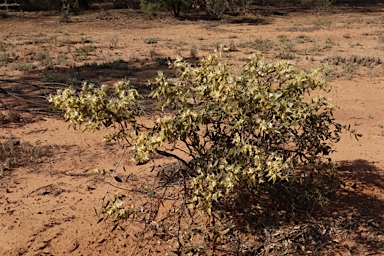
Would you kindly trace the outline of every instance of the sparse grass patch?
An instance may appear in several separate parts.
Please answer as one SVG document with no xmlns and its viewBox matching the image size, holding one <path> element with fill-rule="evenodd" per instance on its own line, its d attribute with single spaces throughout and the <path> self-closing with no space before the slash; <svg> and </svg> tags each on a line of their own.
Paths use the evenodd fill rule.
<svg viewBox="0 0 384 256">
<path fill-rule="evenodd" d="M 56 74 L 49 73 L 45 73 L 43 78 L 42 79 L 43 82 L 47 82 L 60 83 L 67 83 L 67 79 L 64 77 L 60 76 Z"/>
<path fill-rule="evenodd" d="M 237 51 L 236 43 L 232 40 L 231 41 L 229 45 L 230 51 Z"/>
<path fill-rule="evenodd" d="M 77 73 L 76 73 L 70 72 L 72 73 L 67 73 L 66 76 L 66 81 L 67 81 L 66 83 L 70 85 L 79 85 L 84 82 L 83 81 L 84 79 Z"/>
<path fill-rule="evenodd" d="M 317 60 L 313 57 L 315 56 L 309 56 L 311 57 L 306 56 L 306 60 L 311 60 L 309 61 L 313 62 Z"/>
<path fill-rule="evenodd" d="M 35 145 L 35 146 L 28 142 L 23 142 L 19 139 L 12 135 L 10 136 L 4 136 L 0 137 L 0 177 L 13 169 L 24 166 L 28 166 L 39 163 L 43 161 L 45 157 L 52 156 L 52 146 L 43 146 Z"/>
<path fill-rule="evenodd" d="M 110 49 L 116 49 L 119 41 L 119 39 L 118 35 L 115 35 L 112 39 L 111 37 L 108 47 Z"/>
<path fill-rule="evenodd" d="M 281 43 L 286 42 L 291 40 L 286 36 L 288 35 L 282 34 L 281 34 L 277 36 L 278 39 Z"/>
<path fill-rule="evenodd" d="M 88 55 L 94 51 L 95 51 L 96 47 L 91 45 L 85 45 L 81 47 L 76 49 L 72 54 L 73 59 L 76 61 L 81 61 L 88 60 Z"/>
<path fill-rule="evenodd" d="M 334 65 L 339 65 L 339 64 L 344 62 L 344 58 L 338 55 L 334 55 L 331 57 L 326 58 L 326 61 L 329 62 Z"/>
<path fill-rule="evenodd" d="M 62 83 L 70 85 L 79 85 L 81 84 L 83 80 L 78 74 L 74 73 L 68 73 L 64 76 L 52 73 L 47 73 L 43 76 L 45 77 L 41 80 L 44 82 L 53 82 Z"/>
<path fill-rule="evenodd" d="M 321 62 L 326 63 L 330 65 L 341 66 L 342 68 L 338 75 L 344 76 L 348 79 L 352 79 L 353 76 L 357 74 L 359 67 L 367 67 L 369 68 L 382 64 L 382 60 L 378 57 L 374 57 L 364 56 L 353 55 L 346 57 L 344 56 L 335 55 L 324 58 Z M 335 75 L 333 72 L 332 76 L 335 77 Z"/>
<path fill-rule="evenodd" d="M 314 24 L 313 22 L 314 26 L 322 28 L 323 27 L 327 27 L 329 30 L 329 28 L 332 24 L 332 21 L 331 20 L 323 19 L 320 18 L 318 19 L 315 21 L 314 20 Z"/>
<path fill-rule="evenodd" d="M 10 91 L 11 93 L 15 93 L 20 94 L 21 92 L 21 87 L 17 85 L 12 86 L 10 87 Z"/>
<path fill-rule="evenodd" d="M 0 111 L 0 124 L 5 124 L 7 122 L 7 118 L 5 114 L 4 113 Z"/>
<path fill-rule="evenodd" d="M 32 60 L 39 61 L 41 66 L 43 66 L 47 68 L 53 68 L 53 61 L 51 57 L 49 52 L 39 52 L 35 54 L 33 54 L 30 56 L 30 60 Z"/>
<path fill-rule="evenodd" d="M 151 59 L 155 59 L 158 54 L 156 50 L 156 47 L 152 47 L 149 52 L 149 55 Z"/>
<path fill-rule="evenodd" d="M 82 37 L 78 40 L 64 39 L 60 40 L 57 44 L 57 37 L 54 37 L 54 40 L 59 47 L 70 45 L 81 44 L 90 44 L 94 42 L 90 39 L 85 37 Z"/>
<path fill-rule="evenodd" d="M 66 56 L 67 55 L 63 53 L 58 55 L 56 61 L 55 59 L 55 64 L 58 65 L 62 65 L 66 66 L 68 65 L 68 61 Z"/>
<path fill-rule="evenodd" d="M 323 48 L 328 49 L 329 49 L 336 45 L 336 44 L 333 38 L 327 38 L 325 42 L 325 47 Z"/>
<path fill-rule="evenodd" d="M 5 43 L 0 43 L 0 51 L 2 52 L 6 52 L 7 48 Z"/>
<path fill-rule="evenodd" d="M 295 59 L 295 54 L 291 52 L 281 52 L 277 54 L 276 57 L 277 58 L 287 60 L 291 60 Z"/>
<path fill-rule="evenodd" d="M 315 43 L 316 44 L 311 45 L 306 51 L 312 54 L 318 55 L 323 52 L 324 48 Z"/>
<path fill-rule="evenodd" d="M 44 38 L 45 39 L 36 39 L 28 40 L 17 44 L 22 45 L 40 45 L 48 42 L 48 40 Z"/>
<path fill-rule="evenodd" d="M 193 45 L 190 50 L 190 58 L 195 59 L 199 58 L 198 57 L 198 49 L 196 45 Z"/>
<path fill-rule="evenodd" d="M 172 42 L 172 40 L 169 40 L 165 41 L 165 46 L 170 49 L 174 48 L 173 47 Z"/>
<path fill-rule="evenodd" d="M 19 112 L 13 110 L 9 110 L 8 113 L 8 117 L 10 122 L 15 123 L 20 122 L 21 120 L 21 116 Z"/>
<path fill-rule="evenodd" d="M 164 58 L 159 57 L 155 58 L 156 63 L 161 66 L 166 65 L 170 64 L 169 63 L 170 58 L 165 57 L 165 58 Z"/>
<path fill-rule="evenodd" d="M 323 62 L 326 62 L 334 65 L 338 65 L 343 63 L 348 64 L 354 64 L 362 66 L 375 66 L 383 63 L 380 57 L 362 56 L 354 55 L 348 56 L 350 57 L 345 57 L 337 55 L 334 55 L 324 58 Z"/>
<path fill-rule="evenodd" d="M 60 47 L 69 45 L 73 44 L 77 44 L 78 43 L 77 41 L 73 41 L 68 39 L 64 39 L 60 41 L 58 45 Z"/>
<path fill-rule="evenodd" d="M 159 39 L 160 38 L 147 38 L 143 41 L 147 44 L 154 44 L 158 43 Z"/>
<path fill-rule="evenodd" d="M 96 47 L 91 45 L 85 45 L 81 47 L 80 46 L 79 51 L 86 53 L 84 54 L 88 54 L 92 52 L 96 49 Z"/>
<path fill-rule="evenodd" d="M 182 47 L 187 45 L 189 44 L 185 41 L 181 40 L 175 44 L 177 45 L 175 46 Z"/>
<path fill-rule="evenodd" d="M 9 61 L 10 54 L 6 52 L 4 52 L 0 54 L 0 64 L 7 64 Z"/>
<path fill-rule="evenodd" d="M 313 42 L 313 40 L 311 38 L 304 34 L 300 34 L 302 35 L 298 35 L 296 38 L 296 42 L 300 44 L 306 43 L 309 42 Z"/>
<path fill-rule="evenodd" d="M 275 45 L 273 41 L 269 39 L 264 39 L 260 37 L 254 40 L 242 42 L 241 41 L 238 45 L 238 47 L 243 48 L 248 48 L 255 49 L 263 53 L 268 53 L 273 47 Z"/>
<path fill-rule="evenodd" d="M 379 32 L 377 36 L 377 40 L 379 45 L 382 46 L 384 46 L 384 32 Z"/>
<path fill-rule="evenodd" d="M 136 55 L 132 55 L 130 56 L 129 56 L 128 60 L 134 62 L 138 61 L 139 59 Z"/>
<path fill-rule="evenodd" d="M 36 65 L 29 63 L 17 63 L 12 66 L 13 69 L 19 71 L 28 71 L 32 70 L 36 68 Z"/>
<path fill-rule="evenodd" d="M 208 45 L 204 44 L 200 44 L 198 48 L 201 50 L 199 51 L 210 51 L 210 47 Z"/>
<path fill-rule="evenodd" d="M 284 51 L 295 51 L 295 49 L 293 48 L 295 48 L 294 44 L 286 35 L 282 34 L 277 36 L 279 41 L 280 41 L 281 44 Z"/>
<path fill-rule="evenodd" d="M 342 74 L 346 76 L 346 78 L 350 80 L 351 78 L 352 80 L 353 75 L 355 75 L 357 71 L 357 66 L 350 63 L 343 66 L 343 72 Z"/>
<path fill-rule="evenodd" d="M 133 67 L 130 67 L 127 62 L 122 59 L 116 59 L 118 60 L 108 62 L 98 63 L 95 62 L 88 64 L 85 65 L 86 67 L 94 69 L 107 69 L 125 71 L 129 71 L 129 70 L 133 72 L 137 71 L 137 68 Z"/>
<path fill-rule="evenodd" d="M 83 44 L 88 44 L 92 43 L 92 40 L 88 38 L 84 37 L 81 37 L 79 41 L 76 42 Z"/>
</svg>

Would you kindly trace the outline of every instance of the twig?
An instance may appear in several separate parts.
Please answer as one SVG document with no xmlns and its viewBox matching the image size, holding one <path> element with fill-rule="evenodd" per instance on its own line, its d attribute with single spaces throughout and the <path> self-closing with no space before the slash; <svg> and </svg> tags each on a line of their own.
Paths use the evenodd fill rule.
<svg viewBox="0 0 384 256">
<path fill-rule="evenodd" d="M 7 110 L 8 110 L 8 107 L 0 100 L 1 105 Z"/>
<path fill-rule="evenodd" d="M 111 183 L 115 176 L 114 177 L 115 172 L 120 165 L 121 162 L 128 148 L 129 147 L 125 147 L 125 148 L 122 154 L 121 155 L 119 160 L 114 169 L 112 169 L 110 175 L 111 173 L 111 179 L 107 182 L 107 186 L 106 191 L 103 197 L 103 201 L 104 201 L 108 193 L 109 189 L 109 188 L 111 185 Z"/>
<path fill-rule="evenodd" d="M 45 106 L 45 107 L 49 106 L 49 104 L 45 104 L 37 102 L 30 101 L 22 98 L 15 94 L 9 92 L 1 88 L 0 87 L 0 92 L 3 93 L 4 93 L 22 101 L 30 103 L 37 105 Z"/>
<path fill-rule="evenodd" d="M 57 85 L 69 87 L 70 85 L 63 83 L 59 83 L 55 82 L 51 83 L 38 83 L 36 84 L 23 81 L 7 79 L 0 79 L 0 82 L 15 83 L 27 85 L 39 88 L 40 89 L 46 88 L 47 89 L 58 89 L 55 87 L 49 87 L 45 85 Z"/>
<path fill-rule="evenodd" d="M 147 191 L 142 191 L 138 189 L 131 189 L 120 187 L 110 183 L 111 182 L 104 181 L 102 180 L 103 183 L 108 184 L 112 187 L 125 191 L 130 192 L 140 193 L 145 194 L 146 192 Z M 153 197 L 157 199 L 163 199 L 172 201 L 176 201 L 178 199 L 176 198 L 160 196 L 154 194 Z M 72 175 L 68 174 L 66 175 L 73 176 L 86 176 L 84 175 L 80 175 L 74 174 Z"/>
</svg>

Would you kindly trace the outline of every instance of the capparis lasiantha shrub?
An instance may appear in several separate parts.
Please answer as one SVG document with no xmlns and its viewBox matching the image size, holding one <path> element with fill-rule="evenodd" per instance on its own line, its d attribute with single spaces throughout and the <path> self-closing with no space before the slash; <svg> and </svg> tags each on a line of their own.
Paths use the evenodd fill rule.
<svg viewBox="0 0 384 256">
<path fill-rule="evenodd" d="M 264 202 L 271 205 L 279 205 L 280 199 L 290 203 L 293 208 L 323 203 L 327 197 L 337 186 L 337 179 L 330 155 L 333 151 L 332 146 L 340 140 L 340 134 L 349 128 L 336 122 L 332 114 L 335 108 L 321 93 L 327 93 L 332 87 L 315 72 L 309 73 L 295 69 L 293 65 L 287 62 L 268 62 L 256 54 L 249 57 L 244 64 L 240 73 L 233 73 L 229 65 L 223 62 L 218 53 L 200 61 L 196 68 L 179 58 L 170 64 L 177 74 L 177 79 L 168 79 L 163 73 L 159 73 L 152 83 L 153 89 L 150 96 L 158 101 L 158 107 L 163 113 L 149 129 L 139 125 L 143 109 L 138 92 L 130 88 L 128 82 L 118 82 L 115 86 L 96 88 L 86 84 L 79 93 L 70 88 L 51 96 L 50 101 L 55 108 L 65 111 L 65 119 L 75 125 L 87 122 L 86 128 L 92 130 L 105 126 L 116 125 L 117 131 L 107 135 L 107 139 L 122 139 L 133 145 L 132 150 L 132 159 L 140 164 L 145 164 L 156 154 L 173 157 L 181 163 L 184 177 L 183 200 L 189 210 L 198 211 L 209 218 L 215 215 L 221 218 L 211 218 L 216 223 L 230 216 L 231 209 L 240 212 L 239 208 Z M 122 201 L 115 198 L 113 202 L 105 212 L 115 218 L 126 218 L 134 214 L 134 207 L 127 212 L 122 205 Z M 180 175 L 180 170 L 175 169 L 175 174 Z M 272 203 L 265 198 L 276 200 Z"/>
<path fill-rule="evenodd" d="M 318 173 L 325 176 L 332 176 L 334 172 L 328 155 L 332 152 L 332 144 L 339 141 L 343 126 L 335 121 L 332 114 L 334 107 L 320 92 L 327 92 L 332 88 L 316 72 L 308 73 L 296 70 L 293 65 L 286 62 L 268 63 L 258 55 L 251 55 L 244 65 L 241 74 L 232 74 L 228 66 L 220 60 L 219 55 L 213 55 L 201 61 L 198 67 L 193 67 L 181 59 L 177 59 L 172 65 L 178 75 L 179 81 L 171 81 L 162 74 L 157 75 L 154 83 L 155 87 L 151 94 L 159 103 L 158 107 L 170 113 L 157 120 L 154 128 L 150 133 L 142 134 L 136 142 L 133 151 L 135 161 L 145 162 L 166 142 L 174 145 L 175 150 L 181 145 L 180 150 L 185 150 L 189 157 L 186 164 L 192 176 L 190 182 L 191 198 L 195 207 L 209 214 L 223 202 L 227 203 L 235 200 L 241 194 L 261 189 L 265 183 L 273 184 L 300 180 L 308 182 L 316 182 L 308 178 Z M 317 96 L 309 95 L 315 91 Z"/>
</svg>

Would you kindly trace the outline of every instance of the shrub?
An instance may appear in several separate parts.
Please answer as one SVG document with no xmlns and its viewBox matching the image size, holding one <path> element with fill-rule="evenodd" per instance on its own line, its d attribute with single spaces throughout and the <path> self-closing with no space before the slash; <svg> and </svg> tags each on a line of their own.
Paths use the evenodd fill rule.
<svg viewBox="0 0 384 256">
<path fill-rule="evenodd" d="M 157 2 L 148 0 L 140 0 L 140 7 L 144 14 L 147 18 L 152 18 L 156 16 L 158 11 L 161 9 L 161 4 Z"/>
<path fill-rule="evenodd" d="M 14 2 L 20 4 L 22 9 L 25 10 L 29 11 L 44 10 L 59 10 L 61 9 L 63 5 L 68 5 L 68 10 L 72 10 L 75 6 L 75 3 L 81 9 L 89 9 L 92 1 L 90 0 L 15 0 Z"/>
<path fill-rule="evenodd" d="M 315 90 L 328 91 L 330 87 L 316 72 L 308 74 L 294 69 L 292 65 L 285 62 L 267 63 L 258 55 L 251 56 L 246 62 L 240 75 L 231 74 L 228 67 L 215 55 L 201 61 L 199 68 L 194 68 L 179 58 L 173 64 L 182 82 L 171 82 L 161 74 L 156 78 L 156 87 L 151 95 L 158 100 L 160 109 L 169 109 L 173 114 L 158 120 L 152 134 L 143 134 L 134 149 L 134 159 L 139 162 L 145 162 L 166 142 L 175 146 L 181 144 L 180 150 L 185 149 L 188 155 L 187 166 L 193 177 L 190 186 L 195 207 L 210 213 L 220 205 L 234 201 L 244 193 L 251 193 L 255 190 L 264 188 L 262 184 L 296 181 L 304 177 L 312 177 L 315 172 L 326 176 L 333 175 L 333 170 L 328 163 L 328 155 L 333 151 L 329 142 L 337 142 L 343 127 L 332 118 L 333 105 L 323 96 L 309 97 L 310 92 Z"/>
<path fill-rule="evenodd" d="M 317 204 L 322 204 L 338 185 L 330 155 L 333 151 L 331 146 L 339 141 L 341 132 L 349 127 L 343 126 L 335 121 L 332 114 L 334 107 L 320 92 L 327 92 L 332 88 L 316 72 L 310 73 L 300 72 L 287 62 L 268 63 L 259 55 L 253 55 L 248 58 L 240 74 L 233 73 L 228 65 L 221 61 L 219 53 L 203 59 L 196 68 L 179 58 L 171 64 L 179 77 L 174 80 L 167 79 L 161 72 L 153 83 L 154 88 L 150 95 L 158 101 L 158 106 L 164 113 L 151 127 L 144 129 L 138 124 L 141 111 L 137 92 L 121 82 L 112 87 L 94 88 L 86 84 L 78 94 L 72 89 L 67 89 L 49 97 L 54 107 L 65 111 L 65 118 L 75 126 L 87 121 L 86 129 L 91 130 L 117 123 L 118 131 L 107 134 L 106 140 L 117 139 L 133 143 L 132 157 L 138 164 L 145 164 L 157 154 L 173 158 L 181 163 L 181 168 L 159 168 L 156 177 L 170 177 L 174 180 L 181 176 L 182 182 L 161 181 L 152 187 L 165 189 L 161 194 L 146 185 L 148 191 L 143 192 L 151 206 L 146 203 L 136 209 L 133 202 L 129 209 L 124 208 L 123 199 L 117 196 L 104 206 L 103 213 L 115 219 L 127 219 L 136 214 L 140 214 L 146 209 L 150 209 L 150 214 L 145 215 L 143 222 L 154 223 L 161 201 L 171 185 L 178 187 L 180 203 L 177 210 L 166 210 L 169 214 L 162 218 L 162 229 L 166 228 L 165 220 L 177 215 L 178 221 L 170 221 L 169 233 L 179 232 L 175 235 L 178 254 L 189 251 L 197 253 L 201 248 L 196 246 L 185 249 L 185 244 L 191 242 L 193 236 L 201 235 L 207 245 L 215 247 L 219 243 L 227 243 L 229 238 L 236 236 L 239 229 L 233 220 L 238 212 L 244 219 L 244 213 L 253 207 L 260 213 L 283 209 L 293 211 L 300 209 L 311 210 Z M 199 212 L 210 221 L 199 226 L 195 212 Z M 158 203 L 154 204 L 154 195 L 161 195 Z M 188 216 L 194 220 L 190 222 L 181 222 Z M 127 126 L 132 127 L 130 131 L 125 130 Z M 102 170 L 94 169 L 98 172 L 106 173 Z M 151 225 L 144 224 L 146 230 Z M 157 231 L 160 224 L 156 224 Z"/>
<path fill-rule="evenodd" d="M 44 10 L 60 10 L 62 5 L 62 1 L 60 0 L 38 0 L 40 1 L 34 0 L 17 0 L 15 2 L 20 4 L 22 9 L 25 10 L 29 11 Z"/>
<path fill-rule="evenodd" d="M 320 10 L 327 11 L 331 10 L 335 1 L 333 0 L 300 0 L 301 5 L 305 7 L 312 8 L 316 8 Z"/>
<path fill-rule="evenodd" d="M 218 18 L 222 18 L 225 12 L 228 11 L 235 11 L 235 9 L 246 10 L 251 1 L 247 0 L 239 0 L 241 1 L 235 0 L 207 0 L 203 2 L 206 9 L 206 10 Z"/>
<path fill-rule="evenodd" d="M 146 16 L 150 18 L 156 16 L 156 12 L 162 10 L 166 10 L 172 13 L 174 17 L 180 17 L 180 12 L 188 10 L 191 6 L 190 0 L 163 0 L 159 1 L 149 0 L 140 0 L 140 6 Z"/>
<path fill-rule="evenodd" d="M 246 10 L 251 2 L 252 1 L 246 0 L 224 0 L 226 1 L 218 0 L 206 0 L 202 1 L 180 0 L 163 0 L 159 1 L 151 0 L 140 0 L 140 6 L 146 16 L 152 18 L 150 17 L 156 16 L 156 12 L 162 10 L 166 10 L 172 13 L 174 17 L 179 17 L 181 13 L 192 10 L 193 8 L 202 9 L 206 11 L 216 18 L 222 18 L 225 12 L 229 12 L 233 13 L 240 10 Z"/>
</svg>

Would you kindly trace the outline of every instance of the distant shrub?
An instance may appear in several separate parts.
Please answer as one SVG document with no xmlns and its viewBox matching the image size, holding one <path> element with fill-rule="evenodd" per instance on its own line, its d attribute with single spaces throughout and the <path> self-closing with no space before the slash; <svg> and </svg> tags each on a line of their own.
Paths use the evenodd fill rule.
<svg viewBox="0 0 384 256">
<path fill-rule="evenodd" d="M 22 9 L 27 11 L 48 10 L 61 10 L 63 5 L 67 5 L 68 3 L 69 9 L 73 9 L 75 6 L 81 9 L 89 9 L 92 1 L 90 0 L 15 0 L 14 2 L 20 4 Z"/>
<path fill-rule="evenodd" d="M 140 0 L 140 7 L 144 14 L 147 18 L 152 18 L 156 16 L 157 16 L 157 11 L 158 13 L 161 9 L 161 5 L 160 3 L 156 1 L 144 0 Z"/>
<path fill-rule="evenodd" d="M 22 9 L 28 11 L 47 10 L 60 10 L 62 6 L 62 1 L 60 0 L 16 0 L 15 2 L 20 4 Z"/>
<path fill-rule="evenodd" d="M 301 5 L 308 8 L 316 8 L 320 10 L 327 11 L 328 11 L 332 8 L 335 1 L 336 0 L 300 0 Z"/>
<path fill-rule="evenodd" d="M 247 6 L 253 2 L 249 0 L 239 0 L 241 1 L 235 0 L 206 0 L 204 2 L 206 10 L 218 18 L 222 18 L 225 12 L 229 11 L 233 12 L 237 9 L 238 10 L 245 10 L 249 7 Z"/>
<path fill-rule="evenodd" d="M 153 0 L 140 0 L 140 6 L 146 16 L 150 18 L 156 16 L 157 12 L 166 10 L 173 14 L 174 17 L 179 17 L 182 11 L 186 11 L 190 9 L 191 7 L 191 0 L 163 0 L 159 1 Z"/>
</svg>

